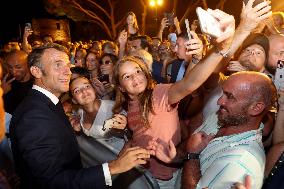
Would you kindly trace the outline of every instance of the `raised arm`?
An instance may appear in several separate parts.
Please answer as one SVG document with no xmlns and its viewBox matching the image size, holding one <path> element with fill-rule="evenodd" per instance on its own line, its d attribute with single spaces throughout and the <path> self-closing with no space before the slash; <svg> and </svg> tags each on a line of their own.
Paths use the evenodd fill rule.
<svg viewBox="0 0 284 189">
<path fill-rule="evenodd" d="M 24 31 L 22 44 L 22 48 L 25 52 L 29 54 L 32 50 L 32 48 L 28 41 L 28 37 L 34 32 L 29 27 L 25 26 Z"/>
<path fill-rule="evenodd" d="M 119 46 L 119 58 L 121 59 L 125 54 L 126 49 L 127 37 L 127 32 L 128 31 L 124 30 L 122 31 L 121 31 L 118 38 Z"/>
<path fill-rule="evenodd" d="M 240 23 L 236 29 L 227 59 L 223 59 L 223 63 L 218 65 L 215 71 L 215 72 L 219 72 L 222 68 L 222 64 L 223 65 L 227 64 L 234 55 L 245 40 L 250 34 L 254 30 L 257 28 L 260 23 L 265 21 L 265 20 L 271 16 L 271 10 L 270 1 L 265 1 L 261 3 L 254 7 L 252 7 L 253 3 L 256 0 L 249 0 L 246 6 L 243 2 L 243 6 L 242 11 L 240 16 L 241 18 Z"/>
<path fill-rule="evenodd" d="M 179 35 L 182 31 L 181 30 L 179 21 L 177 17 L 174 18 L 174 23 L 176 30 L 177 35 Z"/>
<path fill-rule="evenodd" d="M 178 102 L 187 95 L 191 93 L 203 84 L 212 73 L 227 53 L 230 47 L 231 43 L 235 30 L 235 20 L 233 16 L 226 13 L 220 10 L 214 10 L 208 9 L 208 12 L 218 19 L 223 32 L 221 37 L 217 38 L 215 42 L 219 45 L 218 49 L 212 50 L 207 57 L 200 61 L 193 69 L 186 73 L 185 77 L 181 80 L 172 85 L 169 91 L 169 104 L 174 104 Z"/>
<path fill-rule="evenodd" d="M 169 26 L 169 22 L 168 22 L 167 18 L 163 18 L 161 22 L 159 31 L 158 32 L 157 37 L 160 38 L 161 41 L 163 38 L 163 32 L 165 28 Z"/>
</svg>

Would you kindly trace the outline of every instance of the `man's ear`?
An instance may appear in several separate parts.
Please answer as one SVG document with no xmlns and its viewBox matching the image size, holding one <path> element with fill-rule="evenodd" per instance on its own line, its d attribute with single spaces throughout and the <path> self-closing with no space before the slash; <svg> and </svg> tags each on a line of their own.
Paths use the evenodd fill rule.
<svg viewBox="0 0 284 189">
<path fill-rule="evenodd" d="M 260 114 L 264 111 L 265 107 L 265 104 L 262 102 L 256 102 L 254 103 L 250 106 L 249 111 L 248 113 L 253 116 L 259 115 Z"/>
<path fill-rule="evenodd" d="M 42 70 L 38 67 L 34 66 L 33 65 L 30 69 L 31 74 L 37 79 L 40 79 L 42 76 Z"/>
</svg>

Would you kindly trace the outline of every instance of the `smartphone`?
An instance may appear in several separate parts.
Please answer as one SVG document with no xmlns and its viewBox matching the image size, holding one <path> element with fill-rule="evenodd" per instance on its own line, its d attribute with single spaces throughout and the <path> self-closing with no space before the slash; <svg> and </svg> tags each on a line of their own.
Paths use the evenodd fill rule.
<svg viewBox="0 0 284 189">
<path fill-rule="evenodd" d="M 260 3 L 264 2 L 266 0 L 255 0 L 252 7 L 254 7 Z M 246 5 L 247 4 L 249 0 L 243 0 L 243 1 L 245 4 Z"/>
<path fill-rule="evenodd" d="M 32 26 L 31 27 L 31 23 L 25 23 L 25 27 L 31 30 Z"/>
<path fill-rule="evenodd" d="M 190 32 L 189 22 L 188 19 L 185 19 L 185 22 L 187 33 L 189 40 L 193 39 L 192 38 Z"/>
<path fill-rule="evenodd" d="M 109 83 L 109 75 L 107 74 L 103 74 L 99 76 L 98 80 L 101 82 L 105 82 Z"/>
<path fill-rule="evenodd" d="M 102 128 L 103 131 L 110 130 L 112 127 L 114 122 L 115 121 L 111 118 L 106 120 L 105 119 L 104 124 Z"/>
<path fill-rule="evenodd" d="M 167 18 L 169 25 L 172 26 L 174 25 L 174 13 L 164 13 L 164 17 Z"/>
<path fill-rule="evenodd" d="M 6 80 L 7 81 L 8 81 L 15 78 L 12 74 L 8 74 L 8 76 Z"/>
<path fill-rule="evenodd" d="M 196 11 L 198 18 L 200 26 L 202 32 L 216 38 L 220 37 L 222 33 L 221 29 L 220 24 L 218 21 L 218 20 L 205 10 L 200 7 L 198 7 L 197 6 Z"/>
<path fill-rule="evenodd" d="M 284 61 L 278 60 L 277 64 L 277 68 L 276 69 L 274 83 L 276 87 L 276 88 L 278 91 L 281 87 L 283 90 L 284 86 Z"/>
</svg>

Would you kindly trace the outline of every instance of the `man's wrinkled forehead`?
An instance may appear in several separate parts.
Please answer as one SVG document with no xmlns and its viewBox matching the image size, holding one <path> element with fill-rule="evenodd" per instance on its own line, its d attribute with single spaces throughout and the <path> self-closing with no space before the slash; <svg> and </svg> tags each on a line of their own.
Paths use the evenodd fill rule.
<svg viewBox="0 0 284 189">
<path fill-rule="evenodd" d="M 256 50 L 260 50 L 264 52 L 265 54 L 265 52 L 264 48 L 260 45 L 255 43 L 256 44 L 251 44 L 251 45 L 245 48 L 246 49 L 248 49 L 253 50 L 251 49 L 255 50 L 258 49 Z"/>
</svg>

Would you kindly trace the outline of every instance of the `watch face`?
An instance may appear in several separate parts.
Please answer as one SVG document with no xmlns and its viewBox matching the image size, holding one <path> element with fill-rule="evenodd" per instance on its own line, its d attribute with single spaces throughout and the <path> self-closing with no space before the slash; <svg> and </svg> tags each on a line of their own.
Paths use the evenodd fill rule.
<svg viewBox="0 0 284 189">
<path fill-rule="evenodd" d="M 195 159 L 199 159 L 199 155 L 201 154 L 193 153 L 188 153 L 187 156 L 187 160 Z"/>
</svg>

